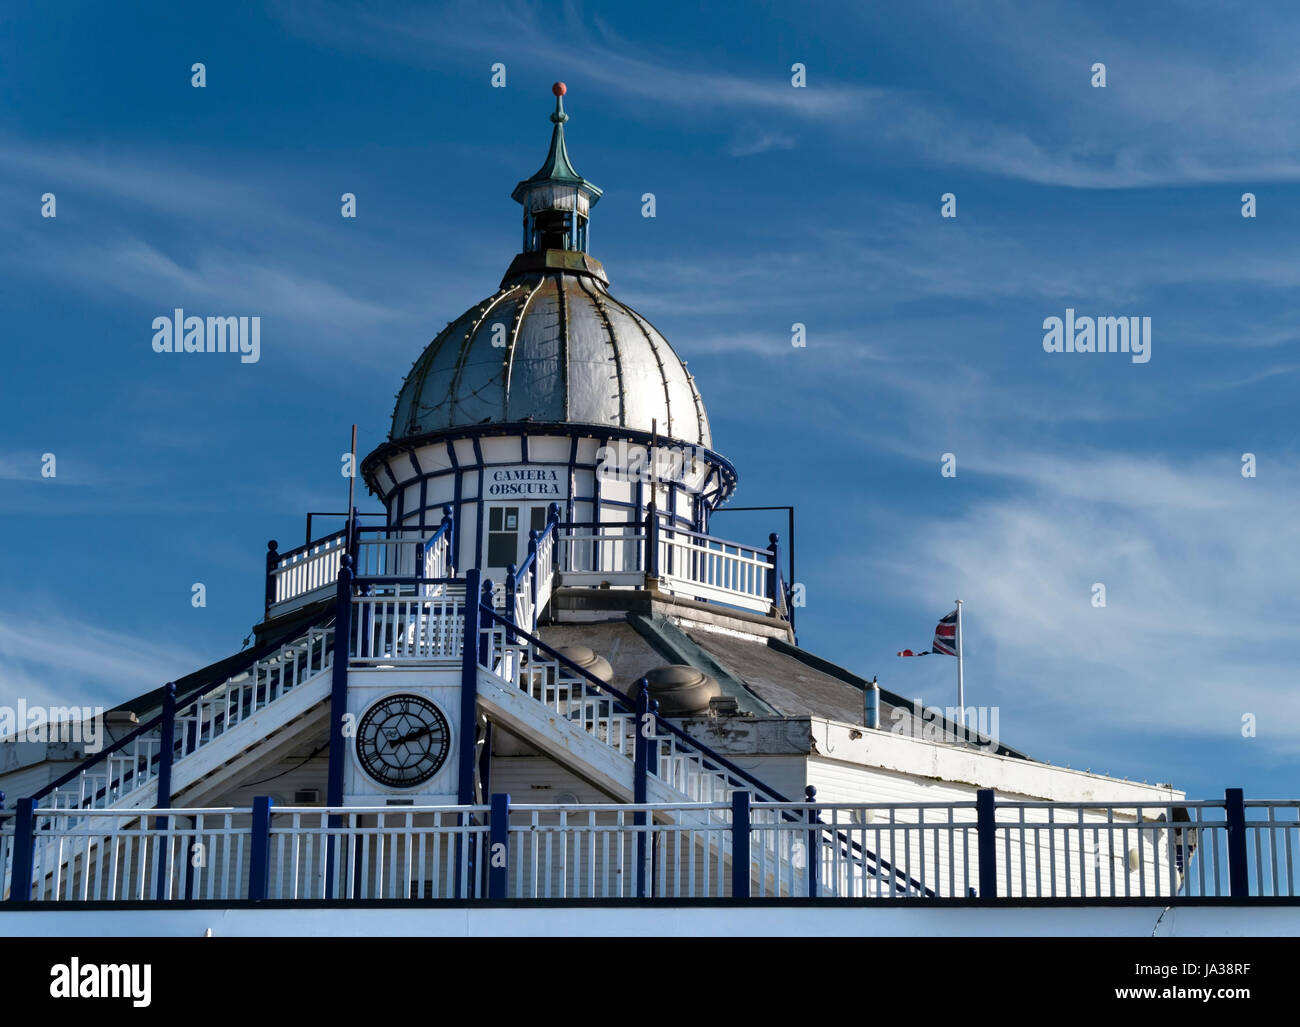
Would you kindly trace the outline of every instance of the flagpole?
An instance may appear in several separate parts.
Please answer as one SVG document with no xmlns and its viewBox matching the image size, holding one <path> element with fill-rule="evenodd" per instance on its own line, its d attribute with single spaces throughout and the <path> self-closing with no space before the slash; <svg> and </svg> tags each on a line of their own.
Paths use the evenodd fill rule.
<svg viewBox="0 0 1300 1027">
<path fill-rule="evenodd" d="M 964 687 L 963 664 L 963 639 L 961 611 L 963 601 L 957 598 L 956 646 L 958 665 L 958 691 L 959 723 L 964 729 L 965 723 Z"/>
</svg>

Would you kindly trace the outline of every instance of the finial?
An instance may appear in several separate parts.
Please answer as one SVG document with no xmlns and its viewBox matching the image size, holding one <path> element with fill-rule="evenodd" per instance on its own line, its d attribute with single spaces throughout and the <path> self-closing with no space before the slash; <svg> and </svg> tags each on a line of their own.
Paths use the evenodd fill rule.
<svg viewBox="0 0 1300 1027">
<path fill-rule="evenodd" d="M 556 110 L 551 116 L 551 120 L 558 125 L 568 121 L 568 115 L 564 112 L 562 96 L 567 92 L 567 86 L 562 81 L 556 81 L 552 87 L 552 91 L 556 98 Z"/>
</svg>

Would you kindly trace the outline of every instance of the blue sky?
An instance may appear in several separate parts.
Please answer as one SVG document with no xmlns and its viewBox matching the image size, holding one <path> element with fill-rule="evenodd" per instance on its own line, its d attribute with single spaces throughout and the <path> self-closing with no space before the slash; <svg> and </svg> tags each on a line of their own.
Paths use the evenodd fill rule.
<svg viewBox="0 0 1300 1027">
<path fill-rule="evenodd" d="M 1213 795 L 1235 785 L 1256 796 L 1295 796 L 1300 737 L 1296 639 L 1300 480 L 1296 467 L 1300 181 L 1300 14 L 1277 4 L 1229 12 L 1201 4 L 786 4 L 534 5 L 477 3 L 436 7 L 356 4 L 32 5 L 0 12 L 0 304 L 5 326 L 0 422 L 0 509 L 7 541 L 0 604 L 0 695 L 112 704 L 236 650 L 259 614 L 265 540 L 300 541 L 306 509 L 340 508 L 347 490 L 337 468 L 354 421 L 363 452 L 385 437 L 394 395 L 415 356 L 446 322 L 493 290 L 518 246 L 518 210 L 508 193 L 545 155 L 553 79 L 568 82 L 569 148 L 578 170 L 606 190 L 592 220 L 591 252 L 607 266 L 615 293 L 651 319 L 689 362 L 709 407 L 716 447 L 740 468 L 739 505 L 797 504 L 802 644 L 901 693 L 948 705 L 956 698 L 951 659 L 897 660 L 896 649 L 926 647 L 937 618 L 965 599 L 968 702 L 1000 706 L 1003 739 L 1041 758 Z M 263 317 L 261 361 L 160 357 L 150 348 L 152 318 L 177 308 Z M 1044 353 L 1042 321 L 1065 312 L 1152 317 L 1152 358 Z M 717 518 L 717 532 L 758 542 L 784 521 L 740 512 Z M 357 220 L 339 217 L 342 192 L 357 194 Z M 807 348 L 790 346 L 791 323 L 807 324 Z M 44 192 L 57 195 L 57 219 L 39 216 Z M 190 87 L 193 62 L 206 63 L 207 88 Z M 191 583 L 207 585 L 207 608 L 191 607 Z M 957 195 L 957 219 L 939 217 L 945 192 Z M 1240 217 L 1245 191 L 1257 194 L 1258 217 Z M 657 218 L 641 217 L 642 193 L 656 193 Z M 57 478 L 40 478 L 45 452 L 57 455 Z M 1089 85 L 1096 61 L 1107 64 L 1107 88 Z M 791 87 L 792 63 L 806 65 L 807 88 Z M 490 87 L 493 63 L 507 66 L 506 88 Z M 1258 477 L 1240 475 L 1244 452 L 1256 454 Z M 1107 607 L 1091 606 L 1093 582 L 1107 585 Z M 947 452 L 957 456 L 957 477 L 939 475 Z M 1245 713 L 1257 717 L 1257 737 L 1241 737 Z"/>
</svg>

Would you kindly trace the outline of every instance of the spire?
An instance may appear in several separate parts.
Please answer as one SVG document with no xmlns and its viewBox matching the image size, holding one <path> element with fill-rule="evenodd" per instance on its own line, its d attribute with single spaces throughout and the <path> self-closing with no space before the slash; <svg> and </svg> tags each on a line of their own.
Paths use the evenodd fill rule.
<svg viewBox="0 0 1300 1027">
<path fill-rule="evenodd" d="M 563 82 L 555 82 L 552 88 L 556 101 L 555 111 L 549 116 L 554 125 L 549 151 L 543 165 L 533 176 L 518 183 L 511 197 L 524 206 L 524 253 L 554 249 L 587 252 L 587 225 L 590 209 L 598 200 L 602 191 L 579 174 L 568 157 L 563 125 L 570 119 L 564 110 L 563 101 L 567 88 Z"/>
</svg>

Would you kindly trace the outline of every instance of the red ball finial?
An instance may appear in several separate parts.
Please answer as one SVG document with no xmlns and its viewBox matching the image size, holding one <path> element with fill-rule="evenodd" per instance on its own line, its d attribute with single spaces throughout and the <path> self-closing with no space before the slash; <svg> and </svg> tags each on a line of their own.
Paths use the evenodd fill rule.
<svg viewBox="0 0 1300 1027">
<path fill-rule="evenodd" d="M 553 84 L 552 89 L 553 94 L 558 97 L 564 95 L 568 89 L 563 81 L 558 81 Z"/>
</svg>

